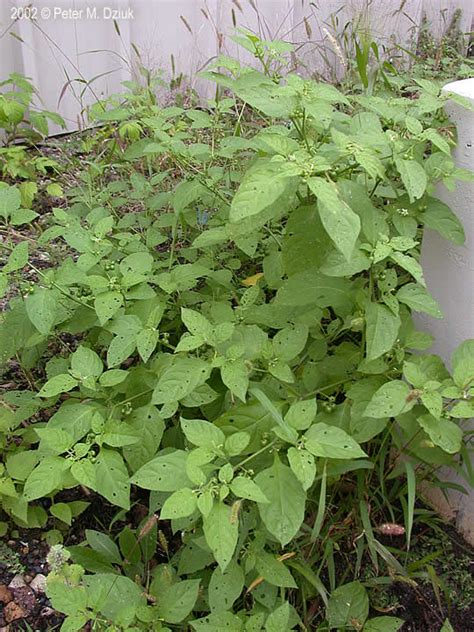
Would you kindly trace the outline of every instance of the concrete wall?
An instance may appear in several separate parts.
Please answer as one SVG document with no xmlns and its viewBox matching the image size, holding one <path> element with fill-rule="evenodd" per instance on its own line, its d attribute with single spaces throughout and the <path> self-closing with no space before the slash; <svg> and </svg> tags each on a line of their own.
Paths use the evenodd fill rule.
<svg viewBox="0 0 474 632">
<path fill-rule="evenodd" d="M 197 71 L 218 54 L 245 55 L 230 39 L 235 25 L 248 28 L 267 39 L 276 38 L 291 40 L 297 45 L 299 59 L 311 71 L 327 74 L 341 71 L 340 53 L 334 45 L 334 37 L 344 46 L 344 34 L 353 29 L 368 31 L 370 36 L 389 47 L 395 42 L 409 47 L 416 39 L 424 13 L 438 36 L 442 33 L 457 6 L 463 10 L 462 31 L 470 31 L 474 7 L 472 0 L 161 0 L 1 0 L 0 5 L 0 80 L 15 70 L 32 78 L 47 110 L 58 110 L 66 120 L 69 129 L 75 129 L 85 122 L 84 107 L 100 97 L 119 91 L 123 81 L 132 77 L 138 61 L 132 45 L 139 50 L 144 65 L 152 69 L 163 69 L 168 76 L 171 72 L 171 54 L 177 74 L 184 73 L 199 90 L 205 92 L 204 84 L 195 79 Z M 19 17 L 17 9 L 31 4 L 34 20 Z M 121 11 L 121 17 L 117 18 L 118 34 L 108 8 Z M 58 16 L 58 8 L 66 12 Z"/>
</svg>

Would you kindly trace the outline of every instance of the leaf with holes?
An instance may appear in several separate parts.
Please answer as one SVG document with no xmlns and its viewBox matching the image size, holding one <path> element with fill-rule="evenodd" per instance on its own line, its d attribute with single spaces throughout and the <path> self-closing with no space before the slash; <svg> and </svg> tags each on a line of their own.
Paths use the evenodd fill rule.
<svg viewBox="0 0 474 632">
<path fill-rule="evenodd" d="M 290 467 L 302 485 L 305 491 L 309 489 L 314 481 L 316 473 L 316 468 L 314 456 L 306 450 L 290 447 L 287 454 Z"/>
<path fill-rule="evenodd" d="M 184 487 L 179 489 L 166 499 L 160 513 L 160 520 L 184 518 L 191 515 L 197 509 L 197 496 L 189 487 Z"/>
<path fill-rule="evenodd" d="M 379 357 L 391 349 L 396 341 L 401 323 L 400 318 L 391 311 L 387 306 L 376 303 L 369 303 L 366 307 L 366 342 L 367 360 L 371 361 Z"/>
<path fill-rule="evenodd" d="M 446 419 L 438 419 L 432 415 L 421 415 L 417 420 L 419 424 L 428 435 L 433 443 L 446 452 L 452 454 L 459 452 L 462 444 L 463 432 L 461 428 L 451 421 Z"/>
<path fill-rule="evenodd" d="M 117 291 L 108 291 L 96 296 L 94 303 L 94 307 L 100 323 L 102 326 L 115 315 L 123 303 L 123 295 Z"/>
<path fill-rule="evenodd" d="M 79 383 L 76 379 L 71 376 L 67 374 L 61 374 L 52 378 L 45 383 L 39 392 L 38 395 L 46 398 L 55 396 L 59 394 L 68 392 L 74 388 Z"/>
<path fill-rule="evenodd" d="M 296 189 L 297 179 L 282 170 L 281 163 L 273 164 L 268 161 L 262 161 L 254 166 L 245 175 L 232 201 L 230 212 L 230 222 L 235 223 L 264 211 L 287 193 L 292 193 Z"/>
<path fill-rule="evenodd" d="M 239 565 L 236 561 L 232 560 L 223 572 L 219 566 L 215 568 L 211 576 L 209 584 L 209 604 L 211 612 L 215 613 L 229 610 L 242 593 L 245 578 L 244 573 Z"/>
<path fill-rule="evenodd" d="M 152 400 L 154 404 L 165 404 L 181 400 L 190 394 L 207 380 L 210 374 L 210 365 L 199 359 L 191 357 L 180 357 L 175 359 L 173 364 L 163 372 L 153 393 Z"/>
<path fill-rule="evenodd" d="M 405 304 L 412 309 L 419 312 L 423 312 L 437 319 L 443 318 L 443 315 L 437 302 L 423 287 L 413 283 L 409 283 L 401 287 L 397 292 L 396 297 L 400 302 Z"/>
<path fill-rule="evenodd" d="M 50 456 L 43 459 L 31 472 L 26 480 L 23 493 L 23 497 L 26 501 L 30 501 L 47 496 L 54 491 L 61 488 L 64 476 L 70 466 L 70 462 L 63 458 L 58 456 Z"/>
<path fill-rule="evenodd" d="M 131 480 L 132 483 L 146 489 L 157 491 L 172 492 L 190 485 L 190 481 L 186 473 L 186 465 L 187 453 L 182 450 L 175 450 L 166 454 L 159 455 L 147 463 L 137 471 Z"/>
<path fill-rule="evenodd" d="M 260 515 L 266 527 L 280 542 L 284 546 L 296 535 L 303 521 L 306 495 L 300 483 L 290 468 L 282 463 L 276 455 L 273 465 L 259 473 L 255 478 L 255 482 L 262 491 L 269 502 L 258 504 Z"/>
<path fill-rule="evenodd" d="M 400 158 L 396 158 L 395 164 L 400 175 L 403 183 L 409 196 L 411 203 L 422 197 L 426 189 L 427 183 L 427 176 L 423 167 L 415 160 L 408 160 Z"/>
<path fill-rule="evenodd" d="M 463 245 L 465 241 L 465 234 L 463 226 L 457 217 L 446 204 L 439 200 L 431 197 L 427 199 L 427 209 L 421 216 L 421 222 L 427 227 L 439 233 L 442 237 L 451 241 L 458 245 Z"/>
<path fill-rule="evenodd" d="M 128 473 L 122 457 L 119 452 L 102 447 L 97 458 L 95 470 L 96 470 L 96 491 L 103 496 L 113 504 L 128 510 L 130 507 L 130 486 Z"/>
<path fill-rule="evenodd" d="M 461 343 L 453 353 L 451 361 L 453 369 L 453 377 L 455 384 L 461 388 L 465 389 L 473 384 L 474 380 L 474 340 L 472 339 Z"/>
<path fill-rule="evenodd" d="M 383 385 L 375 392 L 364 412 L 364 416 L 378 418 L 393 417 L 407 411 L 412 405 L 407 399 L 410 393 L 410 388 L 406 383 L 399 380 L 394 380 Z"/>
<path fill-rule="evenodd" d="M 186 437 L 193 445 L 200 447 L 204 447 L 212 450 L 218 448 L 222 448 L 225 441 L 225 435 L 218 427 L 208 421 L 197 419 L 181 419 L 181 426 Z"/>
<path fill-rule="evenodd" d="M 324 423 L 316 423 L 310 427 L 304 436 L 306 449 L 315 456 L 319 457 L 339 459 L 350 459 L 363 457 L 368 455 L 360 448 L 358 443 L 343 430 L 335 426 L 330 426 Z"/>
<path fill-rule="evenodd" d="M 272 585 L 284 588 L 297 588 L 297 585 L 291 573 L 282 561 L 278 560 L 274 555 L 264 551 L 260 551 L 257 556 L 256 563 L 256 570 L 262 577 Z"/>
<path fill-rule="evenodd" d="M 268 503 L 269 501 L 258 485 L 250 479 L 243 476 L 237 476 L 230 484 L 230 488 L 234 495 L 240 498 L 244 498 L 259 503 Z"/>
<path fill-rule="evenodd" d="M 238 359 L 234 360 L 227 360 L 221 368 L 221 376 L 224 383 L 230 390 L 233 393 L 244 402 L 246 401 L 246 395 L 249 383 L 249 376 L 247 367 L 244 360 Z"/>
<path fill-rule="evenodd" d="M 330 597 L 326 610 L 327 619 L 331 628 L 341 629 L 352 628 L 360 630 L 363 626 L 368 616 L 369 610 L 369 602 L 366 590 L 360 582 L 353 582 L 340 586 L 333 591 Z"/>
<path fill-rule="evenodd" d="M 225 571 L 233 556 L 237 544 L 238 536 L 238 520 L 233 519 L 231 507 L 220 501 L 215 503 L 208 515 L 203 518 L 203 528 L 206 541 L 222 571 Z"/>
<path fill-rule="evenodd" d="M 71 368 L 74 375 L 81 379 L 84 379 L 91 376 L 95 378 L 99 377 L 103 370 L 103 365 L 101 360 L 97 354 L 91 349 L 80 345 L 71 356 Z"/>
<path fill-rule="evenodd" d="M 310 178 L 307 183 L 309 187 L 316 197 L 318 201 L 319 214 L 324 227 L 326 231 L 336 247 L 348 261 L 350 260 L 359 234 L 361 225 L 359 217 L 339 195 L 338 189 L 334 183 L 330 183 L 322 178 Z"/>
<path fill-rule="evenodd" d="M 29 294 L 25 300 L 25 306 L 28 317 L 31 322 L 39 332 L 45 335 L 49 334 L 56 320 L 57 310 L 57 300 L 55 291 L 43 288 L 36 288 L 33 294 Z"/>
<path fill-rule="evenodd" d="M 159 617 L 168 623 L 177 624 L 183 621 L 191 612 L 196 602 L 198 596 L 200 583 L 199 579 L 188 580 L 180 581 L 167 587 L 160 593 L 157 608 L 157 613 Z"/>
</svg>

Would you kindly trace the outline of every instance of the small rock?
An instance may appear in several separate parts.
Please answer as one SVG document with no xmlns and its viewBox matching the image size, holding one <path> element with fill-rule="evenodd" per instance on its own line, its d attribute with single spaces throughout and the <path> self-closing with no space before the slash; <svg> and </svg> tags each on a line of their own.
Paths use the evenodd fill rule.
<svg viewBox="0 0 474 632">
<path fill-rule="evenodd" d="M 56 614 L 56 610 L 52 609 L 54 608 L 48 607 L 47 606 L 43 608 L 42 609 L 40 613 L 42 617 L 47 618 L 45 617 L 50 617 Z"/>
<path fill-rule="evenodd" d="M 40 573 L 33 578 L 33 579 L 30 583 L 30 588 L 31 588 L 37 593 L 44 593 L 46 590 L 46 576 Z"/>
<path fill-rule="evenodd" d="M 2 584 L 1 586 L 0 584 L 0 602 L 4 604 L 7 604 L 12 600 L 13 596 L 11 592 L 8 588 L 7 586 Z"/>
<path fill-rule="evenodd" d="M 23 587 L 26 586 L 26 583 L 23 576 L 19 574 L 15 575 L 11 581 L 8 586 L 10 589 Z"/>
<path fill-rule="evenodd" d="M 24 618 L 26 614 L 25 610 L 19 605 L 12 601 L 5 606 L 3 613 L 6 623 L 10 623 L 13 621 Z"/>
<path fill-rule="evenodd" d="M 12 589 L 13 596 L 16 603 L 20 605 L 26 614 L 25 616 L 31 612 L 34 608 L 36 603 L 36 596 L 33 590 L 27 586 Z"/>
<path fill-rule="evenodd" d="M 24 578 L 25 582 L 28 584 L 32 581 L 33 577 L 32 575 L 26 574 L 25 573 Z"/>
</svg>

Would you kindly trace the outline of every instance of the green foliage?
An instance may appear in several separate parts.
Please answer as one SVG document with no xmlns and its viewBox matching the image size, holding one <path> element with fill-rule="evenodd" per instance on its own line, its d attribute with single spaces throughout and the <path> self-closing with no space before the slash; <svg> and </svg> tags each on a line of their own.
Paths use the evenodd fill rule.
<svg viewBox="0 0 474 632">
<path fill-rule="evenodd" d="M 52 246 L 58 239 L 69 254 L 44 271 L 35 268 L 37 283 L 24 294 L 12 299 L 4 316 L 0 355 L 5 362 L 15 356 L 27 370 L 40 368 L 29 388 L 6 393 L 0 419 L 1 447 L 5 463 L 0 490 L 3 510 L 20 526 L 44 526 L 49 517 L 40 499 L 52 500 L 49 515 L 68 524 L 77 514 L 72 502 L 61 502 L 60 491 L 88 488 L 125 515 L 138 496 L 148 499 L 149 517 L 135 529 L 127 527 L 114 538 L 90 529 L 83 544 L 69 548 L 73 564 L 64 559 L 50 576 L 47 589 L 54 607 L 68 615 L 62 630 L 80 630 L 90 619 L 98 629 L 180 629 L 285 631 L 315 624 L 300 600 L 323 599 L 330 629 L 396 630 L 402 622 L 385 616 L 369 620 L 367 588 L 356 579 L 365 546 L 376 568 L 382 563 L 400 575 L 404 568 L 373 534 L 378 522 L 391 517 L 393 502 L 405 507 L 410 528 L 413 520 L 413 485 L 399 476 L 397 456 L 412 459 L 421 478 L 430 477 L 438 465 L 453 463 L 469 477 L 460 422 L 472 405 L 472 340 L 454 353 L 452 378 L 438 357 L 420 354 L 432 341 L 413 327 L 411 309 L 441 317 L 439 307 L 426 288 L 418 255 L 424 225 L 461 244 L 462 228 L 452 212 L 432 196 L 439 180 L 450 187 L 467 173 L 454 167 L 440 117 L 445 99 L 429 85 L 412 86 L 418 97 L 342 95 L 335 87 L 290 75 L 283 80 L 271 66 L 288 48 L 244 34 L 239 38 L 263 65 L 263 74 L 223 57 L 207 75 L 234 94 L 216 99 L 209 110 L 159 106 L 152 100 L 131 95 L 124 105 L 98 114 L 105 126 L 120 123 L 119 134 L 107 142 L 108 162 L 97 161 L 81 173 L 81 185 L 66 191 L 68 208 L 55 208 L 40 243 Z M 359 536 L 352 580 L 335 589 L 333 520 L 345 520 L 334 501 L 347 508 Z M 12 246 L 5 272 L 12 287 L 29 261 L 26 246 Z M 3 193 L 4 220 L 18 209 L 18 193 Z M 323 566 L 328 569 L 328 587 L 318 575 Z M 159 541 L 161 563 L 151 566 Z M 393 494 L 385 488 L 398 475 Z M 107 179 L 111 164 L 119 177 Z"/>
</svg>

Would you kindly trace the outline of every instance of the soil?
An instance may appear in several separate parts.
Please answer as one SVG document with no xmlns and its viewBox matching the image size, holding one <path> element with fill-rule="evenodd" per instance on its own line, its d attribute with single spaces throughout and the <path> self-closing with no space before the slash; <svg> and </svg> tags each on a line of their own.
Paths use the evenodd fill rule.
<svg viewBox="0 0 474 632">
<path fill-rule="evenodd" d="M 430 582 L 421 580 L 415 582 L 395 581 L 382 593 L 384 604 L 372 609 L 371 616 L 397 616 L 405 621 L 400 632 L 440 632 L 445 620 L 449 620 L 455 632 L 469 632 L 474 629 L 474 549 L 467 544 L 451 526 L 445 525 L 435 533 L 427 530 L 414 536 L 411 555 L 414 559 L 425 556 L 427 548 L 442 547 L 447 553 L 439 558 L 439 562 L 432 562 L 437 574 L 455 597 L 448 606 L 448 601 L 442 591 L 437 597 Z M 46 557 L 49 547 L 41 537 L 44 531 L 36 530 L 22 530 L 13 534 L 17 537 L 6 536 L 0 547 L 0 632 L 10 632 L 32 630 L 40 632 L 59 629 L 64 616 L 54 610 L 45 594 L 41 590 L 43 579 L 49 572 Z M 99 528 L 104 519 L 110 521 L 115 512 L 112 506 L 108 514 L 102 498 L 91 495 L 89 508 L 76 520 L 65 541 L 66 546 L 83 541 L 85 528 Z M 127 524 L 134 528 L 142 520 L 146 512 L 145 505 L 136 504 L 136 509 L 128 518 Z M 123 520 L 114 524 L 114 530 L 119 532 L 125 524 Z"/>
</svg>

